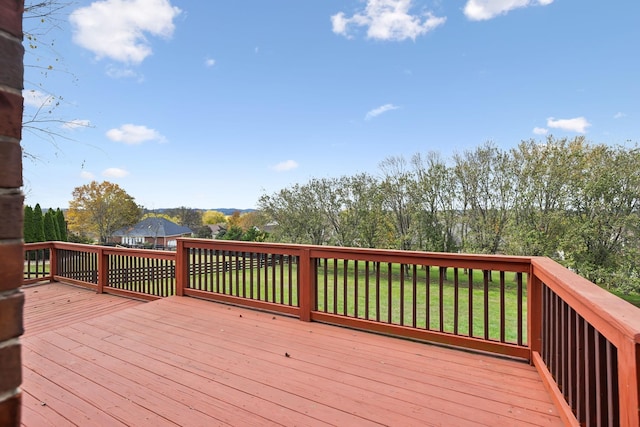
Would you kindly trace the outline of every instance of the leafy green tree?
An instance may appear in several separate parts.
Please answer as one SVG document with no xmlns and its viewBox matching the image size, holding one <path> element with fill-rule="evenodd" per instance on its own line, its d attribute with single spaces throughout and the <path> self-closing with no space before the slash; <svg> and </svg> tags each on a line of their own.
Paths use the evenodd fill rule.
<svg viewBox="0 0 640 427">
<path fill-rule="evenodd" d="M 193 230 L 196 238 L 212 238 L 212 230 L 206 225 L 202 225 L 194 230 Z"/>
<path fill-rule="evenodd" d="M 352 246 L 355 238 L 354 229 L 350 226 L 349 222 L 343 213 L 349 197 L 349 184 L 347 176 L 339 179 L 333 178 L 312 179 L 308 185 L 309 190 L 314 196 L 317 201 L 317 205 L 329 228 L 327 231 L 327 242 L 333 245 L 342 246 Z"/>
<path fill-rule="evenodd" d="M 90 233 L 94 233 L 98 238 L 100 243 L 106 243 L 113 232 L 123 227 L 133 225 L 141 219 L 142 210 L 135 202 L 134 198 L 128 194 L 116 184 L 105 181 L 101 183 L 94 181 L 89 184 L 74 189 L 73 198 L 70 202 L 68 212 L 69 230 L 81 235 Z"/>
<path fill-rule="evenodd" d="M 393 219 L 393 224 L 395 228 L 396 244 L 396 248 L 403 250 L 408 250 L 412 249 L 414 240 L 412 234 L 413 228 L 415 196 L 412 191 L 413 188 L 414 178 L 407 162 L 405 158 L 400 157 L 389 157 L 382 161 L 379 166 L 382 172 L 383 176 L 381 184 L 382 205 L 390 214 Z"/>
<path fill-rule="evenodd" d="M 209 210 L 202 214 L 202 220 L 203 224 L 215 225 L 216 224 L 225 224 L 227 221 L 226 215 L 221 212 L 213 210 Z"/>
<path fill-rule="evenodd" d="M 567 212 L 571 190 L 570 172 L 574 166 L 570 146 L 581 143 L 583 136 L 571 141 L 565 138 L 558 140 L 550 136 L 542 143 L 532 140 L 521 142 L 517 148 L 511 151 L 513 163 L 519 166 L 515 169 L 516 189 L 512 220 L 509 225 L 507 249 L 510 254 L 522 255 L 558 257 L 560 240 L 567 230 Z"/>
<path fill-rule="evenodd" d="M 498 149 L 492 142 L 488 142 L 474 150 L 454 155 L 454 171 L 463 193 L 464 215 L 464 249 L 470 252 L 474 252 L 495 254 L 501 250 L 504 239 L 504 234 L 514 202 L 515 188 L 513 164 L 508 153 Z"/>
<path fill-rule="evenodd" d="M 413 215 L 415 219 L 413 222 L 414 234 L 417 240 L 416 245 L 418 249 L 430 251 L 444 251 L 453 249 L 452 224 L 448 215 L 451 211 L 450 200 L 444 199 L 451 194 L 452 179 L 443 161 L 437 153 L 431 152 L 424 156 L 417 154 L 412 157 L 412 162 L 416 179 L 412 184 L 412 192 L 415 198 Z"/>
<path fill-rule="evenodd" d="M 391 247 L 394 238 L 393 225 L 390 216 L 383 210 L 383 198 L 379 181 L 374 177 L 365 173 L 361 173 L 349 178 L 343 178 L 347 183 L 349 195 L 345 200 L 345 207 L 341 214 L 346 229 L 351 230 L 354 234 L 352 245 L 360 247 L 375 248 Z"/>
<path fill-rule="evenodd" d="M 638 225 L 640 206 L 640 149 L 627 150 L 621 147 L 612 147 L 604 145 L 591 146 L 584 143 L 572 147 L 575 164 L 570 177 L 571 185 L 569 219 L 569 231 L 563 236 L 562 243 L 566 253 L 566 261 L 568 265 L 593 282 L 613 287 L 620 286 L 613 281 L 617 271 L 627 271 L 631 277 L 638 277 L 638 264 L 632 260 L 637 252 L 639 238 Z"/>
<path fill-rule="evenodd" d="M 295 243 L 303 243 L 321 245 L 326 243 L 330 228 L 316 194 L 310 185 L 302 185 L 296 184 L 292 187 L 283 190 L 270 196 L 264 194 L 258 202 L 259 208 L 276 226 L 272 235 L 274 240 Z"/>
<path fill-rule="evenodd" d="M 196 230 L 203 225 L 203 213 L 199 210 L 182 206 L 177 208 L 168 210 L 167 213 L 175 219 L 174 222 L 182 226 L 188 227 L 192 230 Z"/>
</svg>

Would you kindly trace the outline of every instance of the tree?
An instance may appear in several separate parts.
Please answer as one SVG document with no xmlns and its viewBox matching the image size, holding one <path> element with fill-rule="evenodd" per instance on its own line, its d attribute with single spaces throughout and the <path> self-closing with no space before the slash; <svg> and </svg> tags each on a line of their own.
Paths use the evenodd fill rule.
<svg viewBox="0 0 640 427">
<path fill-rule="evenodd" d="M 73 189 L 73 199 L 70 203 L 68 213 L 69 229 L 81 235 L 91 232 L 97 236 L 100 243 L 106 243 L 108 239 L 117 229 L 134 224 L 140 220 L 142 211 L 133 198 L 117 185 L 106 181 L 99 183 L 94 181 L 89 184 Z"/>
<path fill-rule="evenodd" d="M 244 233 L 242 229 L 238 226 L 236 225 L 232 225 L 234 226 L 230 226 L 228 230 L 223 234 L 219 235 L 219 239 L 224 240 L 231 240 L 238 241 L 243 240 L 242 238 Z"/>
<path fill-rule="evenodd" d="M 521 142 L 517 148 L 511 151 L 512 162 L 519 167 L 515 169 L 516 189 L 512 221 L 509 225 L 507 248 L 509 253 L 520 255 L 558 257 L 559 241 L 567 231 L 567 212 L 571 190 L 570 172 L 575 165 L 570 147 L 585 138 L 579 137 L 572 141 L 566 139 L 556 140 L 550 135 L 543 144 L 533 140 Z"/>
<path fill-rule="evenodd" d="M 488 142 L 472 151 L 466 151 L 463 155 L 454 155 L 455 167 L 455 174 L 463 193 L 466 216 L 464 218 L 467 233 L 464 242 L 464 249 L 470 252 L 495 254 L 500 250 L 504 242 L 504 234 L 508 219 L 513 206 L 515 189 L 513 165 L 508 154 L 498 148 L 493 144 Z"/>
<path fill-rule="evenodd" d="M 247 212 L 240 215 L 238 225 L 246 232 L 253 228 L 264 229 L 267 223 L 267 219 L 263 213 L 257 209 L 253 211 Z"/>
<path fill-rule="evenodd" d="M 259 208 L 269 219 L 277 225 L 271 235 L 274 240 L 292 243 L 312 244 L 321 245 L 326 243 L 329 232 L 329 226 L 317 196 L 310 185 L 302 185 L 296 184 L 292 187 L 284 189 L 270 196 L 264 194 L 258 202 Z"/>
<path fill-rule="evenodd" d="M 42 210 L 39 204 L 36 204 L 33 211 L 33 233 L 34 242 L 41 242 L 45 241 L 44 223 L 44 219 L 43 215 Z"/>
<path fill-rule="evenodd" d="M 193 230 L 195 238 L 209 238 L 209 239 L 213 237 L 212 231 L 210 227 L 206 225 L 203 225 Z"/>
<path fill-rule="evenodd" d="M 55 215 L 56 220 L 57 222 L 59 234 L 59 240 L 62 241 L 66 241 L 68 240 L 67 231 L 67 227 L 64 215 L 60 208 L 57 208 Z"/>
<path fill-rule="evenodd" d="M 202 223 L 211 225 L 220 224 L 224 224 L 227 222 L 225 214 L 221 212 L 213 210 L 209 210 L 202 214 Z"/>
<path fill-rule="evenodd" d="M 383 175 L 381 186 L 382 202 L 385 209 L 391 213 L 396 232 L 396 248 L 403 250 L 408 250 L 412 249 L 413 242 L 412 229 L 413 212 L 415 200 L 412 191 L 412 184 L 413 178 L 406 161 L 403 157 L 388 157 L 379 165 Z"/>
<path fill-rule="evenodd" d="M 626 150 L 620 147 L 611 147 L 604 145 L 589 146 L 583 143 L 576 143 L 570 147 L 576 164 L 570 176 L 571 187 L 569 216 L 570 226 L 562 241 L 566 254 L 566 262 L 580 274 L 592 281 L 610 287 L 619 287 L 623 282 L 638 281 L 640 273 L 640 264 L 637 260 L 639 241 L 638 227 L 640 208 L 640 149 Z M 623 272 L 627 273 L 627 277 L 621 277 Z M 621 282 L 616 284 L 616 275 Z"/>
<path fill-rule="evenodd" d="M 32 243 L 36 242 L 36 238 L 34 218 L 34 212 L 32 207 L 28 205 L 24 207 L 23 232 L 24 243 Z"/>
<path fill-rule="evenodd" d="M 27 0 L 24 5 L 23 24 L 23 37 L 25 44 L 24 66 L 26 70 L 33 70 L 37 73 L 28 72 L 25 76 L 25 88 L 26 92 L 34 95 L 34 99 L 39 101 L 40 105 L 34 109 L 30 108 L 25 110 L 23 117 L 23 130 L 50 141 L 55 145 L 58 138 L 70 139 L 60 131 L 60 124 L 70 123 L 53 112 L 63 103 L 63 97 L 53 93 L 47 89 L 44 80 L 53 72 L 67 73 L 74 80 L 75 76 L 63 67 L 60 54 L 56 50 L 55 31 L 60 29 L 61 23 L 67 19 L 65 9 L 73 3 L 69 1 L 55 0 Z M 87 126 L 84 121 L 73 121 L 75 126 Z M 26 152 L 24 156 L 36 158 L 35 154 Z"/>
<path fill-rule="evenodd" d="M 55 241 L 59 240 L 59 234 L 57 230 L 56 223 L 54 219 L 54 212 L 50 208 L 44 216 L 43 224 L 44 230 L 44 241 Z"/>
<path fill-rule="evenodd" d="M 203 225 L 203 215 L 201 211 L 196 209 L 189 208 L 184 206 L 173 209 L 169 209 L 165 212 L 175 219 L 171 221 L 173 221 L 180 225 L 190 228 L 191 230 L 195 230 L 199 228 Z"/>
</svg>

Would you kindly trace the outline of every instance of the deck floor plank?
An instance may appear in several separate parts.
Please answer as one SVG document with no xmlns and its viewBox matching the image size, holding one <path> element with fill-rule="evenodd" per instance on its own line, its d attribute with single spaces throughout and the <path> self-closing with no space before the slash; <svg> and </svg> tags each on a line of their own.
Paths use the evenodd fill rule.
<svg viewBox="0 0 640 427">
<path fill-rule="evenodd" d="M 90 290 L 58 283 L 32 285 L 23 289 L 27 296 L 24 309 L 25 313 L 25 336 L 57 328 L 90 318 L 97 317 L 127 308 L 142 305 L 142 301 L 103 294 L 99 302 L 96 301 L 96 294 Z"/>
<path fill-rule="evenodd" d="M 521 386 L 523 381 L 529 382 L 533 385 L 539 383 L 538 374 L 525 364 L 515 364 L 511 361 L 493 357 L 475 357 L 473 353 L 457 352 L 452 353 L 449 349 L 432 346 L 425 346 L 428 351 L 417 353 L 415 343 L 407 341 L 408 347 L 403 350 L 402 345 L 394 346 L 394 362 L 386 364 L 380 361 L 390 353 L 388 347 L 380 347 L 380 340 L 374 335 L 353 340 L 360 333 L 328 326 L 318 328 L 314 331 L 304 331 L 295 337 L 295 343 L 304 343 L 302 358 L 307 361 L 320 351 L 330 349 L 328 360 L 345 364 L 345 356 L 349 356 L 346 362 L 357 367 L 368 367 L 372 364 L 380 365 L 375 372 L 389 371 L 395 378 L 399 377 L 411 380 L 416 378 L 416 374 L 428 378 L 433 375 L 443 375 L 448 379 L 477 381 L 485 389 L 493 387 L 500 391 L 523 392 L 522 396 L 529 400 L 539 398 L 546 402 L 548 396 L 545 390 L 525 390 Z M 274 348 L 276 353 L 281 354 L 287 349 L 287 340 L 291 339 L 292 330 L 284 322 L 271 324 L 266 329 L 259 323 L 253 326 L 261 328 L 259 336 L 265 341 L 261 345 L 268 345 Z M 225 318 L 223 310 L 216 318 L 221 329 L 230 328 L 239 320 L 239 315 L 229 307 Z M 246 346 L 246 340 L 254 336 L 255 332 L 249 330 L 251 336 L 239 336 L 247 328 L 235 332 L 226 342 L 237 341 Z M 265 313 L 253 312 L 248 316 L 267 322 L 274 317 Z M 178 316 L 184 316 L 184 309 L 176 311 L 173 306 L 164 308 Z M 469 380 L 466 370 L 475 370 L 478 374 Z M 318 336 L 331 339 L 318 340 Z M 337 330 L 341 335 L 331 333 Z M 189 306 L 190 311 L 196 309 Z M 402 376 L 403 369 L 407 372 Z M 367 338 L 373 340 L 368 343 Z M 481 395 L 485 395 L 484 389 Z"/>
<path fill-rule="evenodd" d="M 505 391 L 501 393 L 494 392 L 488 387 L 475 387 L 476 394 L 471 393 L 468 385 L 460 385 L 459 380 L 453 381 L 446 375 L 433 382 L 433 373 L 444 372 L 457 372 L 460 368 L 446 360 L 436 364 L 431 363 L 433 371 L 427 374 L 410 371 L 402 385 L 392 373 L 403 365 L 395 360 L 385 363 L 385 358 L 371 359 L 368 365 L 349 367 L 349 347 L 344 347 L 336 360 L 327 360 L 323 363 L 314 363 L 314 353 L 297 353 L 287 362 L 294 372 L 292 377 L 304 384 L 330 384 L 334 395 L 341 389 L 336 386 L 341 384 L 345 395 L 367 400 L 357 394 L 362 391 L 374 391 L 377 395 L 376 404 L 381 407 L 386 401 L 386 407 L 380 409 L 405 413 L 416 413 L 412 408 L 404 407 L 405 402 L 424 406 L 424 399 L 428 398 L 432 409 L 452 409 L 462 400 L 480 411 L 471 421 L 498 420 L 503 416 L 517 417 L 524 413 L 514 402 L 513 396 Z M 251 352 L 262 352 L 260 363 L 268 362 L 265 367 L 253 366 L 264 383 L 270 379 L 265 373 L 282 367 L 281 359 L 287 349 L 301 344 L 298 335 L 289 335 L 280 339 L 271 336 L 267 342 L 259 333 L 239 339 L 231 324 L 220 324 L 208 331 L 189 325 L 178 328 L 172 325 L 158 326 L 163 323 L 160 321 L 137 326 L 139 335 L 134 339 L 145 340 L 148 334 L 158 347 L 163 343 L 161 339 L 153 338 L 167 334 L 175 336 L 174 343 L 183 349 L 200 336 L 209 335 L 216 344 L 209 344 L 202 351 L 204 355 L 219 353 L 215 357 L 222 363 L 233 365 L 236 371 L 241 372 L 245 368 L 239 363 Z M 534 399 L 515 398 L 525 410 L 536 410 L 547 418 L 548 404 L 544 405 Z M 424 364 L 424 359 L 414 356 L 406 365 L 405 370 Z M 136 319 L 131 318 L 131 313 L 122 312 L 116 315 L 123 319 L 123 324 L 132 325 Z M 292 340 L 296 342 L 273 352 L 273 342 Z M 391 369 L 384 381 L 380 379 L 379 361 Z M 222 339 L 216 335 L 217 331 L 223 334 L 227 331 L 233 331 L 233 335 Z M 281 324 L 299 321 L 277 317 Z M 384 401 L 385 396 L 403 400 Z M 487 407 L 487 400 L 491 400 L 494 396 L 493 405 Z M 241 320 L 236 316 L 235 321 L 247 321 L 245 316 Z M 296 384 L 289 384 L 286 389 L 292 389 Z M 310 334 L 303 332 L 300 336 L 305 337 Z M 304 350 L 309 344 L 302 342 Z M 354 358 L 351 354 L 352 359 L 360 361 L 360 357 Z M 273 319 L 271 314 L 264 319 Z M 351 374 L 351 370 L 361 374 Z M 408 381 L 413 387 L 407 387 Z M 137 311 L 138 319 L 142 316 Z M 155 333 L 147 334 L 154 329 Z M 469 372 L 462 373 L 469 376 Z"/>
<path fill-rule="evenodd" d="M 147 303 L 94 292 L 60 283 L 26 288 L 25 321 L 27 332 L 23 340 L 24 402 L 23 425 L 167 425 L 201 426 L 212 425 L 405 425 L 508 425 L 512 426 L 563 425 L 534 368 L 522 362 L 352 330 L 183 297 L 171 297 Z"/>
</svg>

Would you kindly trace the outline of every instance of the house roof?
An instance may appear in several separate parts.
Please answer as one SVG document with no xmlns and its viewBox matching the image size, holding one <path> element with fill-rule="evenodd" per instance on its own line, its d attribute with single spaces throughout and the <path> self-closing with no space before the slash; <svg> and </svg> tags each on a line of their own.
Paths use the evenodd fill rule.
<svg viewBox="0 0 640 427">
<path fill-rule="evenodd" d="M 178 225 L 173 222 L 161 217 L 148 217 L 133 226 L 122 228 L 114 232 L 112 236 L 135 237 L 158 237 L 179 236 L 193 233 L 190 228 Z"/>
</svg>

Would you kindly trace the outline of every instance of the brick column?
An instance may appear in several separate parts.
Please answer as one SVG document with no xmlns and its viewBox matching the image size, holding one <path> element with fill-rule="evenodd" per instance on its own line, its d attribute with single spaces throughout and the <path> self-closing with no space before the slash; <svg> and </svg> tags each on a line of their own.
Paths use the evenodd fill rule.
<svg viewBox="0 0 640 427">
<path fill-rule="evenodd" d="M 21 395 L 19 387 L 22 381 L 21 370 L 21 352 L 19 337 L 23 332 L 23 310 L 24 296 L 20 290 L 23 274 L 23 196 L 20 188 L 22 184 L 22 157 L 20 144 L 23 102 L 22 94 L 23 78 L 22 18 L 23 10 L 23 0 L 0 0 L 0 426 L 20 426 Z"/>
</svg>

